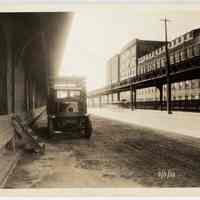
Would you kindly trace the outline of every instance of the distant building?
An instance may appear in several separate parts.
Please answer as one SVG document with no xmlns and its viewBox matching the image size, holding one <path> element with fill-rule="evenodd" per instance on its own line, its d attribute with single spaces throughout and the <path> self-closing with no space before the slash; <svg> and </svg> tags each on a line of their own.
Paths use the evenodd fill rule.
<svg viewBox="0 0 200 200">
<path fill-rule="evenodd" d="M 138 58 L 152 51 L 157 48 L 161 47 L 164 43 L 163 41 L 155 41 L 143 40 L 135 39 L 130 42 L 123 48 L 122 49 L 120 53 L 120 59 L 119 57 L 120 63 L 120 78 L 119 76 L 120 81 L 124 80 L 130 77 L 137 75 Z"/>
<path fill-rule="evenodd" d="M 122 48 L 122 49 L 119 53 L 108 60 L 106 67 L 106 85 L 109 89 L 117 83 L 120 83 L 118 89 L 124 84 L 124 85 L 128 84 L 128 78 L 133 77 L 139 78 L 137 80 L 145 75 L 154 74 L 158 71 L 166 68 L 166 61 L 165 42 L 161 41 L 154 41 L 134 39 Z M 191 67 L 188 63 L 190 61 L 199 61 L 200 55 L 200 29 L 194 29 L 168 42 L 168 47 L 170 67 L 176 66 Z M 174 110 L 189 110 L 200 111 L 200 78 L 197 72 L 196 75 L 191 77 L 186 75 L 184 78 L 171 83 L 171 94 L 172 106 Z M 137 108 L 148 108 L 159 109 L 165 107 L 166 109 L 167 91 L 167 85 L 161 82 L 161 85 L 152 85 L 136 88 L 134 93 L 136 105 Z M 102 95 L 102 104 L 125 102 L 131 102 L 130 88 L 126 87 L 124 90 L 113 90 L 113 93 Z M 199 62 L 195 65 L 199 66 Z"/>
<path fill-rule="evenodd" d="M 118 54 L 114 56 L 108 60 L 106 67 L 106 84 L 107 86 L 111 86 L 113 84 L 117 83 L 119 80 L 120 75 L 119 62 L 119 56 Z"/>
</svg>

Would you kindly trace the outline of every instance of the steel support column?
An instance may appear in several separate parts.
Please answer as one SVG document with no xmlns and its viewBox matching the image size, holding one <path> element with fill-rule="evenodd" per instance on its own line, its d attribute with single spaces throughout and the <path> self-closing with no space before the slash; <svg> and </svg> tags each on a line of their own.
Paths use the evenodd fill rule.
<svg viewBox="0 0 200 200">
<path fill-rule="evenodd" d="M 113 103 L 113 93 L 111 93 L 111 103 Z"/>
<path fill-rule="evenodd" d="M 107 99 L 107 104 L 109 104 L 109 94 L 106 95 Z"/>
<path fill-rule="evenodd" d="M 99 96 L 99 107 L 102 107 L 102 96 Z"/>
<path fill-rule="evenodd" d="M 117 101 L 120 102 L 120 92 L 117 92 Z"/>
<path fill-rule="evenodd" d="M 94 98 L 90 99 L 92 100 L 92 107 L 95 107 L 95 103 Z"/>
<path fill-rule="evenodd" d="M 136 92 L 136 88 L 133 88 L 133 103 L 135 110 L 137 108 L 136 103 L 137 97 L 135 96 L 137 96 Z"/>
<path fill-rule="evenodd" d="M 163 85 L 157 87 L 159 90 L 160 98 L 159 102 L 160 100 L 160 110 L 162 111 L 163 97 Z"/>
<path fill-rule="evenodd" d="M 133 92 L 134 94 L 133 87 L 132 85 L 130 88 L 130 102 L 131 106 L 130 104 L 131 110 L 134 110 L 134 96 Z"/>
</svg>

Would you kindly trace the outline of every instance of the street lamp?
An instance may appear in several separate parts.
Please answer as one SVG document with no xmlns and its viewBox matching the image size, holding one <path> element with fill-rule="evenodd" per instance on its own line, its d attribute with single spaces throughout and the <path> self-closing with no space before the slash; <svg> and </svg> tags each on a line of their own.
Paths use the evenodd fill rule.
<svg viewBox="0 0 200 200">
<path fill-rule="evenodd" d="M 164 22 L 165 30 L 165 44 L 166 60 L 167 69 L 166 71 L 166 75 L 167 81 L 166 79 L 167 85 L 167 110 L 168 114 L 172 114 L 171 107 L 171 87 L 170 72 L 170 62 L 169 58 L 168 45 L 167 30 L 167 22 L 170 22 L 170 20 L 166 19 L 166 16 L 165 18 L 160 20 L 163 22 Z"/>
</svg>

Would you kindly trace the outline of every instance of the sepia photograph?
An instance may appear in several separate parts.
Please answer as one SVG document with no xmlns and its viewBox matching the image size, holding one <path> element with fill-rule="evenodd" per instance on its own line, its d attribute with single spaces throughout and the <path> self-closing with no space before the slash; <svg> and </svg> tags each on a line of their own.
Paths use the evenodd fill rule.
<svg viewBox="0 0 200 200">
<path fill-rule="evenodd" d="M 49 10 L 44 7 L 37 7 L 33 9 L 6 9 L 0 4 L 0 158 L 0 190 L 31 189 L 53 189 L 57 188 L 68 189 L 72 188 L 79 189 L 111 188 L 115 189 L 168 188 L 200 188 L 200 20 L 200 4 L 167 4 L 102 3 L 66 4 L 56 7 L 52 6 Z"/>
</svg>

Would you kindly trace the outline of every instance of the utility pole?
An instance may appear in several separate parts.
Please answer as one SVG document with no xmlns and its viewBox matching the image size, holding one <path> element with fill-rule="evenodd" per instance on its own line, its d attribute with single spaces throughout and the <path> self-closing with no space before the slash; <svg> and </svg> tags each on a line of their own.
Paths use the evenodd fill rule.
<svg viewBox="0 0 200 200">
<path fill-rule="evenodd" d="M 130 104 L 132 105 L 130 105 L 132 112 L 134 110 L 133 103 L 133 86 L 131 80 L 131 68 L 130 63 L 128 69 L 129 69 L 128 74 L 129 79 L 130 91 Z"/>
<path fill-rule="evenodd" d="M 170 20 L 166 19 L 166 16 L 165 19 L 160 20 L 163 21 L 165 26 L 165 44 L 166 60 L 166 66 L 167 64 L 166 70 L 167 68 L 166 72 L 166 76 L 167 80 L 166 79 L 167 85 L 167 110 L 168 114 L 172 114 L 171 107 L 171 85 L 170 70 L 170 62 L 169 58 L 168 45 L 167 28 L 167 22 L 170 22 Z"/>
</svg>

